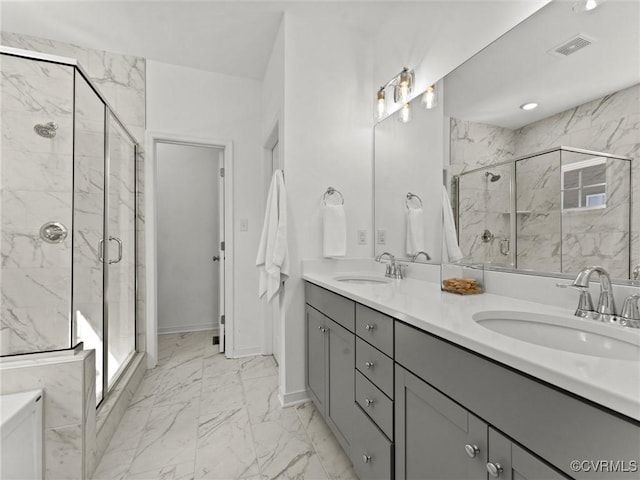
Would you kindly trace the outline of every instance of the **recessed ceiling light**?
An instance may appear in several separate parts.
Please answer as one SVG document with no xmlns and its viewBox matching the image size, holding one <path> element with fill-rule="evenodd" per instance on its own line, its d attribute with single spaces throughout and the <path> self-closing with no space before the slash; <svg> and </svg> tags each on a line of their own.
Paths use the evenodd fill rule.
<svg viewBox="0 0 640 480">
<path fill-rule="evenodd" d="M 528 102 L 530 103 L 526 103 L 520 106 L 521 109 L 528 111 L 528 110 L 532 110 L 538 107 L 538 104 L 534 102 Z"/>
</svg>

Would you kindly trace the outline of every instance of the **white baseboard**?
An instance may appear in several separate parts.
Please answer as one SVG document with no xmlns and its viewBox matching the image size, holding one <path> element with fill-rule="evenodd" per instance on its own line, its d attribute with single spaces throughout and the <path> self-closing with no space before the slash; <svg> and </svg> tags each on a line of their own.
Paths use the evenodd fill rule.
<svg viewBox="0 0 640 480">
<path fill-rule="evenodd" d="M 206 331 L 211 330 L 214 332 L 214 336 L 218 334 L 218 326 L 213 326 L 210 324 L 194 324 L 190 325 L 179 325 L 168 327 L 158 327 L 158 335 L 165 334 L 181 333 L 185 332 Z"/>
<path fill-rule="evenodd" d="M 249 348 L 233 350 L 228 357 L 233 358 L 237 358 L 246 357 L 250 356 L 263 355 L 263 351 L 262 347 L 253 347 Z"/>
<path fill-rule="evenodd" d="M 278 395 L 282 408 L 292 407 L 306 402 L 311 400 L 308 394 L 307 390 L 302 390 L 297 392 L 283 393 L 279 392 Z"/>
</svg>

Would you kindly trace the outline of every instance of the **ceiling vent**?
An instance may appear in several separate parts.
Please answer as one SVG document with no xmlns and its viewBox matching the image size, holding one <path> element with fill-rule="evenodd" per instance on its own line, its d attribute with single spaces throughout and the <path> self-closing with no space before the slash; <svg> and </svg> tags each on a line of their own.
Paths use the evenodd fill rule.
<svg viewBox="0 0 640 480">
<path fill-rule="evenodd" d="M 549 51 L 549 53 L 555 55 L 568 56 L 592 44 L 595 40 L 583 34 L 579 34 L 558 46 Z"/>
</svg>

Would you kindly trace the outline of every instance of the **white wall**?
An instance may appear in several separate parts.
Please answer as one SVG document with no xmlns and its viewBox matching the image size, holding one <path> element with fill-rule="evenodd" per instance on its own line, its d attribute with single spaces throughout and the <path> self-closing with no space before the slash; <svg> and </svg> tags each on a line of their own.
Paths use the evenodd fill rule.
<svg viewBox="0 0 640 480">
<path fill-rule="evenodd" d="M 158 333 L 167 333 L 217 329 L 219 310 L 219 262 L 213 262 L 212 257 L 219 254 L 219 174 L 221 149 L 186 145 L 159 143 L 156 148 L 157 176 L 157 279 L 158 290 L 157 301 Z"/>
<path fill-rule="evenodd" d="M 300 276 L 301 260 L 318 258 L 322 256 L 320 206 L 323 193 L 329 184 L 344 193 L 348 223 L 347 257 L 372 257 L 372 186 L 373 99 L 377 85 L 384 83 L 406 65 L 416 69 L 417 93 L 439 79 L 546 3 L 542 0 L 526 2 L 447 2 L 416 4 L 415 15 L 389 20 L 373 41 L 337 25 L 328 26 L 319 20 L 286 13 L 284 21 L 284 159 L 289 205 L 291 274 L 286 286 L 284 302 L 284 339 L 286 365 L 281 378 L 281 392 L 286 403 L 304 396 L 304 291 Z M 439 8 L 443 19 L 438 29 L 425 29 L 421 21 L 431 8 Z M 368 231 L 369 243 L 365 246 L 357 246 L 357 232 L 360 228 Z M 404 27 L 406 35 L 399 35 Z"/>
<path fill-rule="evenodd" d="M 288 198 L 289 243 L 291 262 L 291 273 L 285 289 L 283 342 L 286 367 L 281 382 L 286 402 L 298 400 L 305 390 L 304 357 L 304 293 L 301 278 L 301 259 L 321 257 L 322 253 L 321 207 L 323 194 L 328 186 L 333 186 L 344 194 L 347 220 L 347 257 L 368 257 L 372 255 L 371 237 L 372 223 L 372 119 L 371 115 L 372 65 L 369 45 L 364 37 L 336 25 L 328 26 L 317 20 L 288 14 L 284 17 L 285 35 L 284 160 Z M 369 245 L 357 246 L 357 232 L 361 228 L 369 233 Z"/>
<path fill-rule="evenodd" d="M 151 131 L 168 132 L 178 135 L 208 137 L 233 142 L 234 213 L 235 289 L 234 306 L 235 314 L 233 335 L 234 339 L 230 354 L 234 356 L 258 353 L 262 351 L 263 328 L 261 303 L 257 297 L 258 279 L 255 261 L 259 240 L 262 217 L 262 179 L 260 165 L 262 161 L 261 128 L 261 83 L 255 80 L 219 74 L 152 61 L 147 61 L 147 128 Z M 241 218 L 248 219 L 249 231 L 239 232 L 238 225 Z"/>
</svg>

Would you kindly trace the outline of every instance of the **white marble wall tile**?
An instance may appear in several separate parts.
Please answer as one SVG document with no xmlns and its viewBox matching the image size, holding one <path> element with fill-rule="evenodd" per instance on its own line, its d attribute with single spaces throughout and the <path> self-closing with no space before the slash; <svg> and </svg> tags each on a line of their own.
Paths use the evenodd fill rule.
<svg viewBox="0 0 640 480">
<path fill-rule="evenodd" d="M 152 479 L 157 480 L 193 480 L 194 476 L 194 465 L 192 461 L 178 464 L 166 466 L 135 474 L 130 474 L 126 476 L 127 480 L 148 480 Z"/>
<path fill-rule="evenodd" d="M 4 364 L 0 370 L 0 394 L 7 394 L 36 389 L 44 389 L 44 422 L 47 429 L 79 424 L 82 422 L 83 403 L 82 396 L 83 367 L 82 360 L 60 363 L 49 363 L 25 367 L 12 367 Z"/>
<path fill-rule="evenodd" d="M 229 410 L 201 416 L 198 428 L 198 445 L 195 466 L 195 479 L 219 479 L 242 478 L 260 474 L 250 426 L 248 414 L 245 408 L 237 408 Z"/>
<path fill-rule="evenodd" d="M 83 444 L 82 425 L 79 424 L 70 426 L 48 429 L 44 431 L 45 453 L 45 477 L 48 480 L 69 480 L 82 479 L 84 474 L 83 467 Z"/>
</svg>

